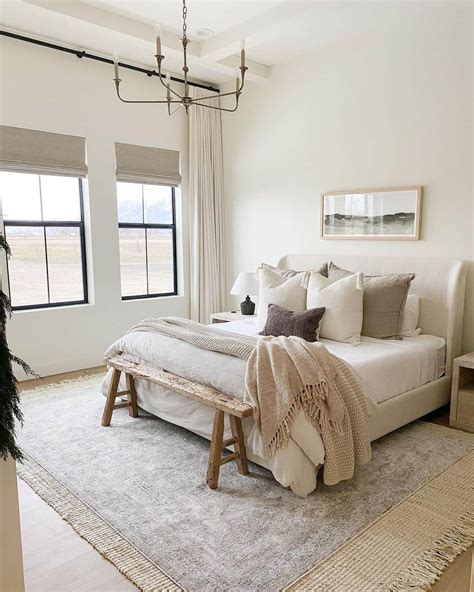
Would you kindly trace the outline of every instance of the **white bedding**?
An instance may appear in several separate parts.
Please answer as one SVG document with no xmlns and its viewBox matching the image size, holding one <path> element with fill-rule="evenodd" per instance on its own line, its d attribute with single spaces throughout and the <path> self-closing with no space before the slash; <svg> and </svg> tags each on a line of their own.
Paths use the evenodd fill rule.
<svg viewBox="0 0 474 592">
<path fill-rule="evenodd" d="M 356 370 L 364 386 L 366 393 L 373 402 L 380 403 L 402 393 L 406 392 L 442 376 L 445 370 L 445 339 L 430 335 L 419 335 L 412 337 L 405 337 L 401 340 L 385 340 L 363 337 L 360 345 L 355 346 L 345 343 L 321 339 L 330 352 L 346 361 Z M 226 331 L 250 335 L 258 335 L 258 331 L 252 319 L 242 321 L 233 321 L 229 323 L 221 323 L 213 326 Z M 402 373 L 399 368 L 404 368 Z"/>
<path fill-rule="evenodd" d="M 322 340 L 329 350 L 352 365 L 359 375 L 368 396 L 375 404 L 439 377 L 443 373 L 444 339 L 430 336 L 417 336 L 399 341 L 387 341 L 365 338 L 359 346 Z M 238 358 L 197 348 L 185 342 L 157 334 L 135 332 L 120 338 L 109 350 L 112 354 L 121 351 L 188 379 L 208 384 L 226 393 L 241 398 L 243 394 L 246 362 Z M 282 485 L 290 487 L 298 495 L 305 496 L 315 489 L 319 466 L 324 463 L 324 449 L 320 436 L 301 412 L 294 421 L 288 446 L 281 448 L 274 457 L 264 459 L 253 453 L 259 449 L 252 418 L 246 418 L 242 423 L 249 458 L 272 471 L 273 475 Z M 165 420 L 183 427 L 210 440 L 212 431 L 213 409 L 144 380 L 136 379 L 139 407 Z M 213 325 L 221 330 L 250 335 L 258 334 L 253 319 Z M 103 382 L 102 393 L 106 394 L 110 378 L 110 372 Z M 225 439 L 231 436 L 227 425 Z"/>
</svg>

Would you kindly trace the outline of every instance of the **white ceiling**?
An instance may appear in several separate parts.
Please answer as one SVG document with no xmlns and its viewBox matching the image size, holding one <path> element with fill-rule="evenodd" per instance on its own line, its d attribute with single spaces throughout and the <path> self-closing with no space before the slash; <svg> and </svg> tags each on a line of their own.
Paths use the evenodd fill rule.
<svg viewBox="0 0 474 592">
<path fill-rule="evenodd" d="M 187 0 L 188 16 L 188 34 L 191 39 L 196 38 L 192 36 L 196 29 L 204 28 L 211 29 L 216 34 L 224 32 L 231 26 L 252 18 L 271 9 L 284 1 L 265 0 L 255 1 L 235 0 L 231 1 L 225 0 L 204 1 L 200 0 Z M 125 0 L 86 0 L 89 4 L 93 4 L 119 14 L 150 23 L 158 23 L 162 26 L 179 34 L 182 29 L 182 0 L 135 1 Z"/>
<path fill-rule="evenodd" d="M 191 41 L 188 50 L 191 79 L 220 84 L 235 76 L 235 69 L 239 64 L 240 41 L 245 37 L 249 70 L 247 78 L 258 83 L 270 77 L 272 66 L 286 61 L 311 49 L 374 31 L 383 33 L 395 30 L 402 34 L 409 29 L 415 30 L 419 23 L 453 2 L 440 2 L 377 0 L 371 2 L 330 0 L 260 0 L 256 1 L 234 0 L 187 0 L 188 14 L 188 31 Z M 157 22 L 162 27 L 163 68 L 180 76 L 182 65 L 182 48 L 180 42 L 180 31 L 182 23 L 182 0 L 155 1 L 127 0 L 0 0 L 0 21 L 3 28 L 109 56 L 117 50 L 121 60 L 152 68 L 156 67 L 154 37 L 154 27 Z M 199 28 L 211 29 L 215 34 L 204 40 L 194 34 Z"/>
</svg>

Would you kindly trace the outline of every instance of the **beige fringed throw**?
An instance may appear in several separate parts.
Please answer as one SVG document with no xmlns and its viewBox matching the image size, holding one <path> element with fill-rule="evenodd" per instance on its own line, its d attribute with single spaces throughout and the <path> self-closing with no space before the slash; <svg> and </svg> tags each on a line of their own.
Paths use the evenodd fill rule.
<svg viewBox="0 0 474 592">
<path fill-rule="evenodd" d="M 324 482 L 329 485 L 351 478 L 356 464 L 362 464 L 370 460 L 371 454 L 367 423 L 368 413 L 365 396 L 353 370 L 344 362 L 331 354 L 322 343 L 310 343 L 298 337 L 261 338 L 248 361 L 246 377 L 246 392 L 244 400 L 252 405 L 256 422 L 260 429 L 265 449 L 270 456 L 289 441 L 292 419 L 299 410 L 303 409 L 307 418 L 321 435 L 325 449 Z"/>
<path fill-rule="evenodd" d="M 333 355 L 321 343 L 310 343 L 296 337 L 272 337 L 258 338 L 229 333 L 185 319 L 174 317 L 158 319 L 147 319 L 132 328 L 129 332 L 148 332 L 157 333 L 185 341 L 203 349 L 220 352 L 247 360 L 246 391 L 244 399 L 252 405 L 256 424 L 260 429 L 265 450 L 271 455 L 287 443 L 290 436 L 291 424 L 298 410 L 303 409 L 309 420 L 321 435 L 325 449 L 324 484 L 331 485 L 353 476 L 355 466 L 370 461 L 371 451 L 368 433 L 368 415 L 367 402 L 359 381 L 353 369 L 341 359 Z"/>
<path fill-rule="evenodd" d="M 288 442 L 292 421 L 298 409 L 303 409 L 313 425 L 320 431 L 320 426 L 341 433 L 345 411 L 343 403 L 333 385 L 336 370 L 327 350 L 321 343 L 309 343 L 298 337 L 268 337 L 260 339 L 247 363 L 245 400 L 255 409 L 254 418 L 260 429 L 264 446 L 269 455 L 273 456 L 278 448 Z"/>
</svg>

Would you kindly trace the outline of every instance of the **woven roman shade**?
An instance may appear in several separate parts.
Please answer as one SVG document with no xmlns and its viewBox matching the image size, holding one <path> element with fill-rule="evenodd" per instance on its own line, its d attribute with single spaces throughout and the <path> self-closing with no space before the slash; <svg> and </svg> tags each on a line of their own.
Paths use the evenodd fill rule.
<svg viewBox="0 0 474 592">
<path fill-rule="evenodd" d="M 85 146 L 85 138 L 8 126 L 0 126 L 0 170 L 7 171 L 66 176 L 85 177 L 87 173 Z"/>
<path fill-rule="evenodd" d="M 181 181 L 181 176 L 179 172 L 179 151 L 133 145 L 120 143 L 115 143 L 117 176 L 117 181 L 144 183 L 162 185 L 178 186 Z"/>
</svg>

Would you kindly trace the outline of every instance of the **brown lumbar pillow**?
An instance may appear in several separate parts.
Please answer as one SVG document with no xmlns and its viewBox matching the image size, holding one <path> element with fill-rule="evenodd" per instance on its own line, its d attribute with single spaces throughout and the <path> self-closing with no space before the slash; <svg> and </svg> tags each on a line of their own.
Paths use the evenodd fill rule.
<svg viewBox="0 0 474 592">
<path fill-rule="evenodd" d="M 403 325 L 404 310 L 411 281 L 416 277 L 414 273 L 394 274 L 375 276 L 364 275 L 363 317 L 362 336 L 385 339 L 387 338 L 400 339 Z M 336 280 L 354 273 L 340 268 L 331 262 L 329 266 L 329 279 Z"/>
<path fill-rule="evenodd" d="M 309 342 L 313 342 L 318 340 L 318 336 L 319 326 L 325 312 L 325 307 L 311 309 L 301 312 L 293 312 L 274 304 L 269 304 L 267 318 L 265 325 L 260 335 L 269 336 L 297 336 Z"/>
</svg>

